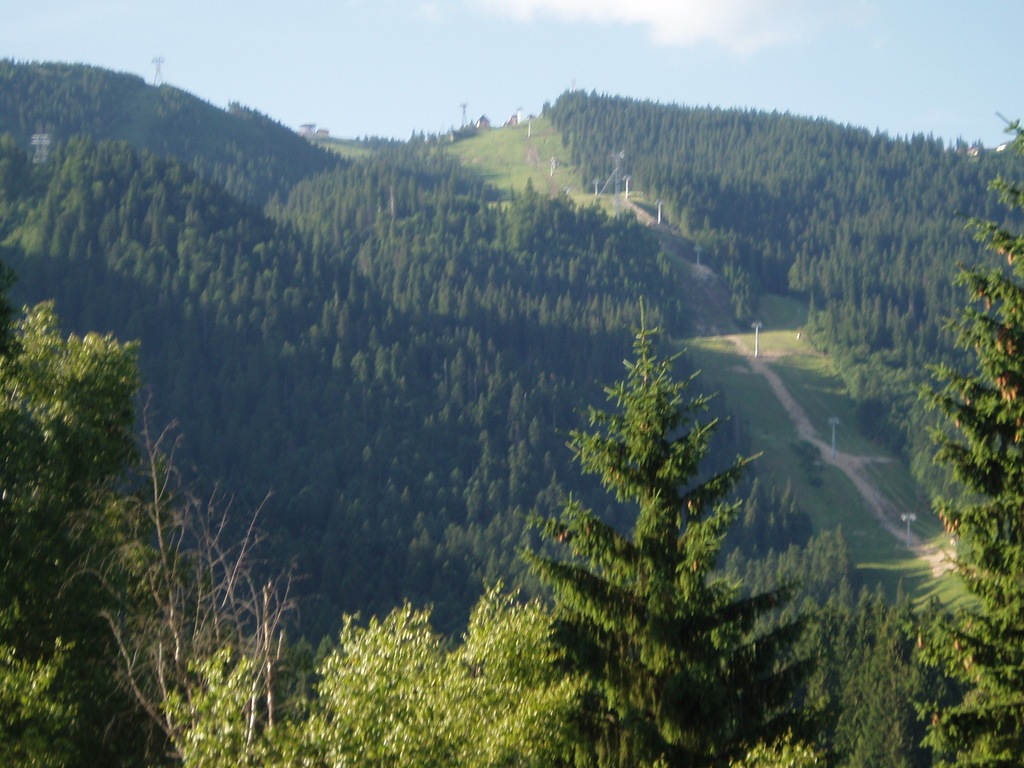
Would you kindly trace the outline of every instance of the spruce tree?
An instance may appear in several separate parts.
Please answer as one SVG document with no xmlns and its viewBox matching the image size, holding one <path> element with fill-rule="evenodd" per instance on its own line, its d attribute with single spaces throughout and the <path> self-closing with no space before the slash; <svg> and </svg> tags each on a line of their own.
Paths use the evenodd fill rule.
<svg viewBox="0 0 1024 768">
<path fill-rule="evenodd" d="M 725 765 L 755 744 L 773 741 L 803 719 L 789 704 L 807 663 L 785 658 L 802 625 L 797 621 L 768 626 L 757 622 L 787 599 L 787 588 L 747 597 L 715 570 L 724 535 L 736 516 L 739 504 L 726 501 L 749 459 L 741 459 L 703 482 L 694 482 L 717 422 L 695 420 L 708 404 L 708 396 L 686 397 L 693 378 L 678 381 L 672 373 L 674 358 L 658 358 L 651 343 L 656 330 L 639 330 L 626 379 L 606 389 L 615 411 L 590 410 L 591 431 L 573 431 L 570 446 L 585 473 L 595 474 L 617 501 L 635 508 L 635 523 L 627 536 L 571 498 L 559 518 L 540 522 L 544 537 L 567 554 L 550 559 L 535 552 L 526 554 L 533 571 L 551 588 L 569 656 L 591 682 L 585 703 L 578 764 L 608 766 L 651 766 L 662 760 L 673 766 Z"/>
<path fill-rule="evenodd" d="M 977 601 L 959 612 L 954 621 L 932 621 L 924 633 L 926 659 L 945 668 L 949 675 L 965 684 L 966 693 L 957 704 L 944 707 L 934 703 L 925 707 L 931 721 L 929 741 L 949 766 L 1019 766 L 1024 758 L 1024 237 L 990 222 L 971 220 L 979 238 L 1007 260 L 1008 267 L 965 267 L 958 278 L 978 304 L 967 306 L 952 324 L 959 345 L 977 353 L 977 371 L 964 373 L 948 365 L 937 366 L 936 376 L 945 386 L 931 395 L 931 403 L 949 418 L 955 429 L 936 432 L 938 462 L 947 464 L 966 491 L 959 500 L 941 500 L 936 507 L 949 532 L 958 538 L 955 567 L 967 590 Z M 999 178 L 993 185 L 1010 209 L 1024 209 L 1024 187 Z M 1024 132 L 1014 124 L 1016 150 L 1024 153 Z"/>
</svg>

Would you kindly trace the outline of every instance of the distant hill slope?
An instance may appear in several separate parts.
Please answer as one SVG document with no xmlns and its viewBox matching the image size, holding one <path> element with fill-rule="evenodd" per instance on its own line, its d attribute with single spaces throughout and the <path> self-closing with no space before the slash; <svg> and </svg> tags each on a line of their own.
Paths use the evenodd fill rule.
<svg viewBox="0 0 1024 768">
<path fill-rule="evenodd" d="M 140 77 L 79 64 L 47 63 L 20 63 L 0 59 L 0 134 L 11 133 L 22 147 L 28 147 L 33 134 L 48 134 L 55 144 L 82 133 L 97 139 L 118 139 L 162 155 L 171 156 L 196 168 L 201 174 L 224 185 L 231 193 L 262 205 L 276 195 L 282 195 L 299 180 L 319 171 L 337 166 L 341 160 L 256 111 L 235 104 L 226 112 L 170 85 L 148 86 Z"/>
<path fill-rule="evenodd" d="M 907 465 L 873 441 L 875 435 L 857 419 L 857 406 L 836 376 L 831 360 L 814 354 L 805 335 L 798 333 L 808 321 L 805 298 L 779 299 L 771 295 L 760 302 L 757 317 L 769 328 L 761 336 L 761 350 L 786 372 L 796 397 L 814 411 L 814 424 L 804 424 L 802 433 L 791 420 L 773 415 L 775 395 L 770 387 L 753 384 L 748 367 L 765 370 L 730 342 L 738 331 L 753 348 L 753 331 L 735 321 L 733 304 L 722 276 L 708 265 L 707 254 L 699 265 L 694 243 L 679 235 L 675 227 L 657 220 L 657 206 L 646 188 L 633 186 L 629 200 L 624 199 L 624 184 L 619 206 L 622 215 L 633 216 L 656 232 L 663 251 L 679 265 L 682 279 L 677 288 L 687 307 L 689 328 L 696 338 L 680 340 L 702 369 L 701 386 L 714 388 L 728 402 L 734 420 L 746 425 L 754 448 L 765 453 L 754 465 L 754 471 L 765 477 L 783 478 L 819 530 L 843 529 L 856 564 L 895 594 L 898 583 L 919 599 L 949 587 L 936 585 L 928 562 L 912 559 L 923 554 L 938 558 L 934 546 L 918 544 L 911 553 L 904 546 L 904 534 L 894 538 L 891 531 L 902 510 L 919 513 L 916 529 L 927 540 L 941 532 L 936 519 L 926 513 Z M 529 184 L 553 196 L 569 195 L 581 203 L 614 212 L 611 184 L 598 195 L 580 189 L 581 170 L 570 163 L 561 133 L 543 115 L 530 126 L 509 126 L 460 136 L 447 151 L 462 162 L 465 169 L 501 189 L 510 198 Z M 884 456 L 874 477 L 872 489 L 874 505 L 862 501 L 828 459 L 818 460 L 806 450 L 828 440 L 828 416 L 842 414 L 841 452 L 854 445 L 858 456 Z M 550 165 L 537 161 L 541 157 L 557 157 Z M 878 507 L 888 511 L 880 524 Z"/>
<path fill-rule="evenodd" d="M 490 191 L 427 143 L 396 144 L 302 180 L 264 212 L 174 159 L 80 134 L 55 145 L 46 163 L 35 163 L 10 138 L 0 145 L 0 257 L 19 273 L 15 299 L 32 302 L 52 297 L 69 331 L 99 330 L 141 340 L 142 371 L 158 426 L 174 418 L 185 436 L 178 460 L 221 485 L 241 514 L 272 493 L 260 519 L 275 535 L 278 557 L 300 563 L 305 629 L 314 635 L 331 630 L 341 611 L 385 612 L 404 599 L 434 603 L 440 626 L 457 628 L 487 579 L 517 579 L 528 511 L 552 512 L 569 489 L 586 499 L 595 489 L 577 481 L 562 432 L 579 424 L 578 409 L 602 395 L 598 383 L 618 376 L 643 297 L 650 321 L 685 328 L 688 311 L 674 290 L 678 271 L 638 224 L 532 192 L 495 208 Z"/>
<path fill-rule="evenodd" d="M 445 152 L 457 160 L 466 172 L 492 186 L 505 200 L 523 193 L 528 187 L 544 195 L 572 200 L 578 205 L 599 210 L 610 216 L 616 216 L 615 187 L 607 178 L 598 181 L 596 195 L 593 187 L 583 183 L 580 169 L 569 162 L 568 153 L 561 134 L 546 115 L 540 115 L 523 124 L 462 132 L 455 135 L 452 143 L 440 142 Z M 636 220 L 652 231 L 666 256 L 674 260 L 684 277 L 676 287 L 686 307 L 685 331 L 704 335 L 714 330 L 731 331 L 737 327 L 727 286 L 719 275 L 706 267 L 692 264 L 697 258 L 693 242 L 683 238 L 675 227 L 655 222 L 657 206 L 636 202 L 650 197 L 640 188 L 631 199 L 619 198 L 619 215 Z M 684 327 L 670 329 L 675 334 L 683 333 Z"/>
<path fill-rule="evenodd" d="M 805 331 L 819 349 L 831 354 L 857 405 L 861 425 L 907 459 L 921 480 L 932 482 L 931 446 L 916 389 L 927 380 L 928 365 L 943 360 L 963 360 L 943 331 L 946 320 L 965 300 L 952 281 L 959 263 L 973 264 L 993 259 L 965 233 L 963 213 L 998 220 L 1006 216 L 997 199 L 986 190 L 996 175 L 1022 176 L 1024 160 L 1009 153 L 953 147 L 924 136 L 898 138 L 824 121 L 773 113 L 664 105 L 626 98 L 576 92 L 562 94 L 547 114 L 564 138 L 567 154 L 584 179 L 606 177 L 615 157 L 648 203 L 661 199 L 665 219 L 702 248 L 705 260 L 729 285 L 737 315 L 744 325 L 755 319 L 763 295 L 797 295 L 811 306 Z"/>
<path fill-rule="evenodd" d="M 512 147 L 540 178 L 503 195 L 461 165 L 439 139 L 375 143 L 371 152 L 338 159 L 248 109 L 218 110 L 170 87 L 152 88 L 137 78 L 71 65 L 2 65 L 0 127 L 16 139 L 0 142 L 0 258 L 16 267 L 20 301 L 55 300 L 68 329 L 113 331 L 120 337 L 142 339 L 143 372 L 161 420 L 177 419 L 186 437 L 181 458 L 249 507 L 271 492 L 262 520 L 275 534 L 278 556 L 298 558 L 307 632 L 330 630 L 341 610 L 387 611 L 404 598 L 436 605 L 437 624 L 457 629 L 485 580 L 521 578 L 517 549 L 529 541 L 526 516 L 557 508 L 569 492 L 617 521 L 629 521 L 593 484 L 580 480 L 564 445 L 564 431 L 582 425 L 581 408 L 603 401 L 601 384 L 620 376 L 642 300 L 651 324 L 662 324 L 676 338 L 708 331 L 713 316 L 747 315 L 766 286 L 756 268 L 814 255 L 814 277 L 823 285 L 799 289 L 821 317 L 835 304 L 850 314 L 848 322 L 886 325 L 889 304 L 902 298 L 880 291 L 877 324 L 873 302 L 841 304 L 850 275 L 873 263 L 892 226 L 920 208 L 886 197 L 887 167 L 867 154 L 856 164 L 817 169 L 823 209 L 834 219 L 800 218 L 815 189 L 799 187 L 812 153 L 790 150 L 773 158 L 779 174 L 763 174 L 768 157 L 758 157 L 748 188 L 740 163 L 722 161 L 721 175 L 706 157 L 698 174 L 686 153 L 662 146 L 665 177 L 678 181 L 674 199 L 633 170 L 633 190 L 649 211 L 655 193 L 667 200 L 703 199 L 704 218 L 681 216 L 678 202 L 666 205 L 666 218 L 684 237 L 666 233 L 665 247 L 632 217 L 609 215 L 585 190 L 601 164 L 564 157 L 556 172 L 583 169 L 570 196 L 540 184 L 557 130 L 532 154 L 527 146 Z M 792 498 L 766 487 L 757 513 L 746 514 L 760 547 L 780 550 L 808 531 Z M 751 447 L 747 425 L 725 421 L 708 470 Z M 31 163 L 32 132 L 50 131 L 56 139 L 47 163 Z M 917 277 L 914 313 L 928 314 L 931 292 L 947 290 Z M 731 289 L 731 305 L 716 291 L 713 312 L 696 274 Z M 615 124 L 593 119 L 609 147 L 620 141 Z M 860 201 L 853 172 L 863 172 L 864 200 L 889 199 L 889 220 L 884 207 Z M 839 344 L 822 321 L 813 327 L 834 350 L 858 351 Z M 971 166 L 936 156 L 970 181 L 980 179 Z M 892 177 L 901 195 L 915 189 L 917 175 Z M 691 243 L 703 244 L 705 268 L 695 271 Z M 714 145 L 719 134 L 694 134 L 698 146 Z M 826 205 L 832 187 L 852 191 Z M 869 425 L 878 413 L 865 406 L 858 414 Z M 523 129 L 493 139 L 522 140 Z M 865 373 L 864 387 L 886 379 Z M 841 142 L 861 142 L 834 129 Z"/>
</svg>

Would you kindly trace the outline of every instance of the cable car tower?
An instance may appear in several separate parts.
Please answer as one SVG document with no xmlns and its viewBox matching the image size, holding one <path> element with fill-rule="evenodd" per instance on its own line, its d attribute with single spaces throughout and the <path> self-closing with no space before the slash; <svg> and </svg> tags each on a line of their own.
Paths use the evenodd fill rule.
<svg viewBox="0 0 1024 768">
<path fill-rule="evenodd" d="M 35 149 L 33 160 L 34 163 L 42 163 L 46 161 L 48 157 L 48 153 L 51 142 L 51 135 L 48 133 L 37 133 L 32 135 L 31 140 L 31 144 Z"/>
<path fill-rule="evenodd" d="M 615 167 L 611 174 L 606 180 L 600 191 L 603 194 L 607 189 L 610 184 L 614 181 L 614 194 L 615 216 L 618 217 L 620 202 L 620 190 L 619 183 L 622 178 L 621 165 L 625 155 L 623 150 L 612 155 L 615 161 Z M 595 180 L 595 197 L 596 195 L 596 182 Z"/>
</svg>

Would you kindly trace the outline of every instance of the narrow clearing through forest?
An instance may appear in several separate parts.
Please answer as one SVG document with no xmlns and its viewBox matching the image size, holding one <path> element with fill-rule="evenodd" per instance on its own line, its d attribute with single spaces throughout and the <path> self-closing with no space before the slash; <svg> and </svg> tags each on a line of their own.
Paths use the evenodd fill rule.
<svg viewBox="0 0 1024 768">
<path fill-rule="evenodd" d="M 818 435 L 804 410 L 787 389 L 776 372 L 768 365 L 766 357 L 762 354 L 755 358 L 743 339 L 737 335 L 727 335 L 727 339 L 733 343 L 755 373 L 764 377 L 796 427 L 799 437 L 817 447 L 824 462 L 834 465 L 847 476 L 857 489 L 882 527 L 904 545 L 907 539 L 905 529 L 901 526 L 899 514 L 891 500 L 884 495 L 867 475 L 866 468 L 870 463 L 889 461 L 886 457 L 857 456 L 839 451 L 832 458 L 832 446 Z M 910 538 L 910 550 L 914 555 L 927 561 L 934 576 L 939 576 L 952 568 L 948 554 L 941 549 L 924 542 L 912 532 Z"/>
</svg>

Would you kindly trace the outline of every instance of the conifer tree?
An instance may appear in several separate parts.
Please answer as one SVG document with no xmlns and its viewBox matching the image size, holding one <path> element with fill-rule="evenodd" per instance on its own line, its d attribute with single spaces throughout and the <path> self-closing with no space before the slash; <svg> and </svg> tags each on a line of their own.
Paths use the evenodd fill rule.
<svg viewBox="0 0 1024 768">
<path fill-rule="evenodd" d="M 1007 259 L 1008 267 L 965 267 L 958 280 L 982 306 L 967 306 L 952 324 L 959 345 L 976 351 L 977 371 L 964 373 L 947 365 L 936 367 L 936 377 L 946 385 L 931 396 L 931 402 L 950 419 L 958 433 L 937 432 L 937 461 L 950 465 L 955 479 L 967 489 L 963 499 L 938 502 L 937 509 L 949 532 L 958 538 L 955 566 L 967 590 L 978 601 L 960 612 L 954 622 L 932 621 L 926 631 L 925 659 L 945 667 L 948 674 L 964 683 L 967 691 L 959 703 L 946 707 L 933 704 L 926 708 L 933 721 L 928 739 L 945 761 L 942 766 L 1019 766 L 1024 755 L 1024 432 L 1024 237 L 990 222 L 972 220 L 980 240 Z M 1024 209 L 1024 186 L 999 179 L 992 186 L 1011 209 Z M 1014 123 L 1016 150 L 1024 153 L 1024 131 Z"/>
<path fill-rule="evenodd" d="M 571 498 L 559 518 L 541 523 L 545 539 L 568 550 L 565 558 L 547 558 L 532 552 L 526 556 L 536 574 L 551 587 L 569 655 L 591 682 L 578 756 L 580 765 L 651 766 L 662 760 L 673 766 L 725 765 L 758 743 L 772 742 L 804 718 L 798 711 L 788 708 L 807 663 L 785 658 L 802 625 L 794 621 L 769 630 L 757 627 L 757 622 L 788 597 L 787 588 L 747 597 L 714 570 L 723 539 L 739 508 L 726 500 L 749 459 L 741 459 L 704 482 L 694 482 L 715 428 L 715 420 L 698 423 L 696 415 L 707 408 L 707 396 L 686 397 L 692 378 L 678 381 L 671 372 L 675 358 L 659 359 L 651 343 L 657 331 L 643 328 L 637 334 L 626 379 L 606 390 L 616 411 L 590 410 L 591 432 L 573 431 L 570 444 L 584 472 L 596 475 L 618 502 L 636 506 L 635 524 L 626 536 Z"/>
</svg>

